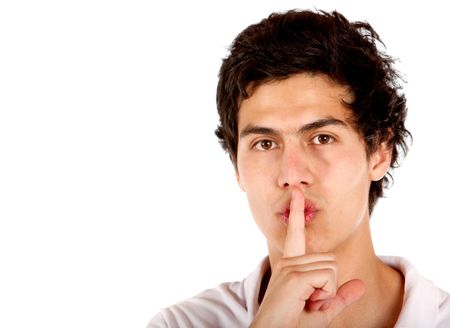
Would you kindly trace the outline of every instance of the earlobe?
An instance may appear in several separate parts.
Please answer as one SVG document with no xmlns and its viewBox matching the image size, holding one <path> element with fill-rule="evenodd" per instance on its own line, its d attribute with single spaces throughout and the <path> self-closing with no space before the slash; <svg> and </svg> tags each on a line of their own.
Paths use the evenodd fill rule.
<svg viewBox="0 0 450 328">
<path fill-rule="evenodd" d="M 391 163 L 392 153 L 392 148 L 388 146 L 386 142 L 383 142 L 379 147 L 377 151 L 372 154 L 371 159 L 371 168 L 370 177 L 372 181 L 378 181 L 382 179 L 388 171 Z"/>
</svg>

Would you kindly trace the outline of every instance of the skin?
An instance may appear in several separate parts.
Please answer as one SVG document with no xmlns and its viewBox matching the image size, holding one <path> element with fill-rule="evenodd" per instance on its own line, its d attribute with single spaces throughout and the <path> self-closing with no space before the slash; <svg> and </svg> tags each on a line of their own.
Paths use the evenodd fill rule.
<svg viewBox="0 0 450 328">
<path fill-rule="evenodd" d="M 403 292 L 403 276 L 381 262 L 375 255 L 370 234 L 368 196 L 371 181 L 380 180 L 389 168 L 391 152 L 383 143 L 372 155 L 367 156 L 364 141 L 351 124 L 351 112 L 343 105 L 342 100 L 351 101 L 351 94 L 348 89 L 333 82 L 324 75 L 298 74 L 281 81 L 270 82 L 257 87 L 249 97 L 241 103 L 238 118 L 237 178 L 240 186 L 246 193 L 254 219 L 267 240 L 271 270 L 270 281 L 252 327 L 349 327 L 356 322 L 365 327 L 390 327 L 394 325 L 401 308 Z M 313 220 L 305 225 L 305 203 L 314 208 Z M 283 219 L 282 212 L 286 207 L 290 208 L 288 223 Z"/>
</svg>

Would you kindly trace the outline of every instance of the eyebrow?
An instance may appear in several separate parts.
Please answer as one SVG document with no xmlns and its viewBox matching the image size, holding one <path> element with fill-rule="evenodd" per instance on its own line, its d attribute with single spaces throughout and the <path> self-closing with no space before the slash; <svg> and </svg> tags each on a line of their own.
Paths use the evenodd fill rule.
<svg viewBox="0 0 450 328">
<path fill-rule="evenodd" d="M 341 120 L 333 118 L 324 118 L 308 123 L 304 125 L 299 128 L 298 133 L 302 134 L 321 128 L 328 126 L 335 126 L 348 127 L 348 124 Z M 239 135 L 239 139 L 242 139 L 249 135 L 253 134 L 264 135 L 269 135 L 273 136 L 282 134 L 278 130 L 271 128 L 253 125 L 249 125 L 242 130 Z"/>
</svg>

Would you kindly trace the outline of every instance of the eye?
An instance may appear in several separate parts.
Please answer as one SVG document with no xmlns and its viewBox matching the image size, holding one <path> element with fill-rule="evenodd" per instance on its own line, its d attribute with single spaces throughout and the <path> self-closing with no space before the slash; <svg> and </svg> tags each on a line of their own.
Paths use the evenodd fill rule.
<svg viewBox="0 0 450 328">
<path fill-rule="evenodd" d="M 261 151 L 265 151 L 273 149 L 276 147 L 276 143 L 274 141 L 266 139 L 262 140 L 261 140 L 255 143 L 254 148 Z"/>
<path fill-rule="evenodd" d="M 313 144 L 320 145 L 329 144 L 335 141 L 335 138 L 329 135 L 325 134 L 322 134 L 315 136 L 312 141 Z"/>
</svg>

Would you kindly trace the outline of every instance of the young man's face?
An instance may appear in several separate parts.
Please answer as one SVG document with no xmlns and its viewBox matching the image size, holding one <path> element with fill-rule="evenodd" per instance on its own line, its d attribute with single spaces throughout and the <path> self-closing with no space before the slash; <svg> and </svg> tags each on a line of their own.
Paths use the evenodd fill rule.
<svg viewBox="0 0 450 328">
<path fill-rule="evenodd" d="M 368 195 L 371 181 L 381 179 L 388 168 L 391 154 L 382 147 L 368 159 L 365 149 L 364 141 L 350 124 L 350 111 L 342 104 L 342 100 L 351 101 L 351 96 L 346 88 L 333 82 L 323 75 L 297 74 L 285 80 L 266 83 L 256 88 L 250 97 L 242 102 L 238 116 L 238 134 L 237 175 L 240 186 L 247 194 L 250 207 L 257 224 L 267 239 L 270 255 L 278 257 L 282 255 L 289 215 L 292 186 L 300 187 L 305 197 L 305 221 L 306 253 L 333 251 L 343 244 L 362 227 L 362 223 L 369 218 L 368 207 Z"/>
</svg>

